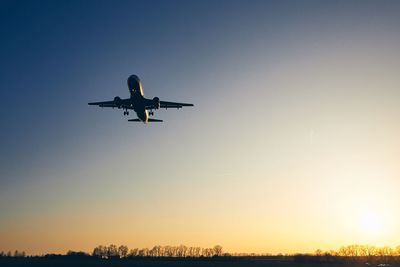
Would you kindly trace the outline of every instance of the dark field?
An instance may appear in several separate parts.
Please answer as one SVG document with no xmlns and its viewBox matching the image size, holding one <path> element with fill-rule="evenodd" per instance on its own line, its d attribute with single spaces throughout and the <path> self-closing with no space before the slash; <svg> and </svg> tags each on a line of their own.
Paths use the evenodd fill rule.
<svg viewBox="0 0 400 267">
<path fill-rule="evenodd" d="M 202 267 L 222 266 L 243 267 L 261 266 L 274 267 L 292 267 L 296 266 L 309 267 L 319 267 L 323 266 L 338 267 L 353 267 L 380 266 L 377 264 L 368 265 L 364 263 L 297 263 L 291 260 L 281 260 L 265 258 L 256 258 L 234 259 L 136 259 L 114 260 L 86 259 L 56 259 L 34 258 L 24 258 L 18 259 L 16 258 L 0 259 L 0 267 L 11 267 L 21 266 L 60 267 L 78 266 L 87 267 L 126 267 L 130 266 L 157 267 L 171 267 L 175 266 Z M 389 266 L 400 266 L 399 264 L 392 264 Z"/>
</svg>

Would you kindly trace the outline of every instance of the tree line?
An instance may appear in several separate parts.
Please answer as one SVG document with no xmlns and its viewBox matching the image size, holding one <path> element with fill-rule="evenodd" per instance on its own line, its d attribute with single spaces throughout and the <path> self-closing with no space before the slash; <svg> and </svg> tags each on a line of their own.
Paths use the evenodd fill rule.
<svg viewBox="0 0 400 267">
<path fill-rule="evenodd" d="M 343 262 L 353 262 L 376 263 L 400 263 L 400 245 L 394 248 L 387 246 L 380 247 L 369 245 L 363 245 L 353 244 L 355 245 L 341 246 L 338 251 L 331 250 L 327 251 L 323 251 L 319 249 L 313 253 L 309 254 L 295 254 L 293 257 L 296 262 L 330 262 L 334 263 Z"/>
<path fill-rule="evenodd" d="M 334 256 L 351 257 L 357 257 L 380 256 L 400 256 L 400 246 L 393 248 L 388 246 L 380 247 L 369 245 L 363 245 L 353 244 L 355 245 L 342 246 L 339 250 L 335 251 L 330 250 L 325 252 L 319 249 L 315 251 L 313 255 L 317 256 L 330 255 Z"/>
<path fill-rule="evenodd" d="M 109 246 L 100 245 L 94 248 L 91 254 L 81 251 L 68 251 L 65 255 L 59 254 L 47 254 L 39 257 L 51 258 L 65 257 L 70 258 L 86 258 L 91 257 L 103 259 L 121 259 L 126 258 L 149 257 L 171 257 L 175 258 L 204 257 L 215 257 L 228 256 L 229 254 L 223 252 L 222 246 L 216 245 L 210 248 L 190 247 L 184 245 L 174 246 L 161 246 L 157 245 L 150 249 L 148 248 L 136 248 L 130 249 L 125 245 L 118 246 L 113 244 L 107 245 Z M 0 252 L 0 258 L 10 257 L 14 257 L 18 258 L 22 257 L 26 257 L 26 253 L 17 251 L 13 253 L 11 251 L 7 252 Z M 32 257 L 37 257 L 39 256 L 29 256 Z"/>
<path fill-rule="evenodd" d="M 23 251 L 19 252 L 21 251 L 15 250 L 13 254 L 11 251 L 6 252 L 2 251 L 0 253 L 0 258 L 5 257 L 12 257 L 21 258 L 26 257 L 26 253 Z"/>
<path fill-rule="evenodd" d="M 232 253 L 224 252 L 222 246 L 216 245 L 210 248 L 205 248 L 181 245 L 177 246 L 162 246 L 158 245 L 151 248 L 136 248 L 130 249 L 124 245 L 119 246 L 112 244 L 107 246 L 101 245 L 94 248 L 92 253 L 77 251 L 69 251 L 65 254 L 48 254 L 40 256 L 27 256 L 34 257 L 55 258 L 59 257 L 68 258 L 88 258 L 111 259 L 155 258 L 155 257 L 186 258 L 237 257 L 280 257 L 288 259 L 292 259 L 297 262 L 393 262 L 400 262 L 400 245 L 394 248 L 386 246 L 380 247 L 369 245 L 353 245 L 343 246 L 336 250 L 323 251 L 319 249 L 313 253 L 303 254 L 278 254 Z M 0 258 L 8 258 L 12 257 L 19 258 L 23 258 L 27 257 L 25 251 L 17 251 L 0 252 Z"/>
<path fill-rule="evenodd" d="M 148 248 L 138 248 L 128 249 L 128 247 L 124 245 L 118 247 L 112 244 L 108 246 L 99 245 L 92 251 L 92 256 L 100 258 L 122 258 L 145 257 L 211 257 L 224 256 L 222 246 L 216 244 L 213 248 L 188 247 L 184 245 L 174 246 L 163 246 L 157 245 L 150 249 Z"/>
</svg>

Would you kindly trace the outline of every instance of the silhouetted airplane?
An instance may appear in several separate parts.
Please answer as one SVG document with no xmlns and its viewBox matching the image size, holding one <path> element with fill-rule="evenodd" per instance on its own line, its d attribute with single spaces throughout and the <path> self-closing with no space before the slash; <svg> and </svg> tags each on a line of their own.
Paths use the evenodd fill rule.
<svg viewBox="0 0 400 267">
<path fill-rule="evenodd" d="M 139 118 L 127 120 L 137 122 L 141 121 L 145 123 L 150 122 L 162 122 L 162 120 L 155 119 L 149 118 L 149 114 L 151 116 L 155 115 L 153 110 L 161 108 L 175 108 L 179 109 L 185 106 L 193 106 L 193 104 L 161 101 L 157 96 L 152 99 L 145 99 L 142 84 L 138 76 L 132 75 L 127 79 L 128 86 L 130 93 L 130 98 L 122 99 L 117 96 L 111 101 L 97 102 L 87 103 L 90 105 L 97 105 L 100 107 L 109 107 L 121 109 L 124 109 L 124 115 L 129 115 L 129 110 L 134 110 Z"/>
</svg>

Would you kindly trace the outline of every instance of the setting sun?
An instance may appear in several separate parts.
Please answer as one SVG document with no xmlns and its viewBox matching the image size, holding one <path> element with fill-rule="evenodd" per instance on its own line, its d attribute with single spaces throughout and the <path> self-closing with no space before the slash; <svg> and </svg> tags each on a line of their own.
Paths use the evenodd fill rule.
<svg viewBox="0 0 400 267">
<path fill-rule="evenodd" d="M 362 217 L 361 224 L 361 230 L 367 235 L 374 235 L 374 236 L 378 235 L 382 233 L 384 229 L 383 224 L 384 224 L 383 219 L 379 214 L 373 211 L 369 211 Z"/>
</svg>

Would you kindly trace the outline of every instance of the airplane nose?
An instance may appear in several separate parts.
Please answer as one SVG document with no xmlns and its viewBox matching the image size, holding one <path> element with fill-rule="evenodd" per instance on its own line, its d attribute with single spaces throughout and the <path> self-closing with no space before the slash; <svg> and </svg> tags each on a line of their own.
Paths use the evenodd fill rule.
<svg viewBox="0 0 400 267">
<path fill-rule="evenodd" d="M 131 89 L 135 88 L 136 85 L 139 84 L 139 79 L 137 75 L 130 75 L 128 79 L 127 80 L 128 88 Z"/>
<path fill-rule="evenodd" d="M 139 79 L 140 78 L 136 75 L 133 74 L 129 76 L 128 81 L 130 80 L 134 81 L 138 81 Z"/>
</svg>

